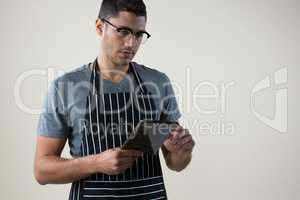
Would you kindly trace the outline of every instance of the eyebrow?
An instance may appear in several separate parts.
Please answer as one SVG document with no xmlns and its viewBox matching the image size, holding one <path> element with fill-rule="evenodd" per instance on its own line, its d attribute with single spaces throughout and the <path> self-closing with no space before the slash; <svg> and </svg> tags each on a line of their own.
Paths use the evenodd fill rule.
<svg viewBox="0 0 300 200">
<path fill-rule="evenodd" d="M 135 30 L 127 26 L 121 26 L 117 27 L 117 26 L 115 27 L 120 28 L 132 30 L 137 33 L 143 32 L 144 33 L 148 32 L 145 30 L 139 30 L 135 31 Z"/>
</svg>

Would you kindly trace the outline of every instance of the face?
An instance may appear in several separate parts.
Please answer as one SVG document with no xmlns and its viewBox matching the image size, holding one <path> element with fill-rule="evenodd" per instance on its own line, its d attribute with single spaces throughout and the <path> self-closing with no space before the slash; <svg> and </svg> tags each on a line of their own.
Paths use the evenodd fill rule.
<svg viewBox="0 0 300 200">
<path fill-rule="evenodd" d="M 128 65 L 129 63 L 134 57 L 138 50 L 140 45 L 140 41 L 138 41 L 132 34 L 128 37 L 121 37 L 119 33 L 110 25 L 98 19 L 96 22 L 96 28 L 99 35 L 102 39 L 102 44 L 101 48 L 102 56 L 105 56 L 105 59 L 115 65 Z M 119 12 L 118 16 L 107 19 L 110 23 L 117 27 L 127 27 L 131 29 L 136 32 L 139 31 L 145 31 L 146 22 L 146 18 L 141 16 L 137 16 L 133 13 L 123 11 L 125 12 Z"/>
</svg>

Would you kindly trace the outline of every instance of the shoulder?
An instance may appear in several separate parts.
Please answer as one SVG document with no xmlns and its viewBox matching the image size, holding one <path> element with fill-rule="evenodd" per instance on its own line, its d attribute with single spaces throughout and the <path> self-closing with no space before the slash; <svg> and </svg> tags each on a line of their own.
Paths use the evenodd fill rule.
<svg viewBox="0 0 300 200">
<path fill-rule="evenodd" d="M 143 81 L 146 82 L 152 82 L 158 84 L 162 84 L 171 82 L 170 81 L 170 80 L 166 73 L 159 70 L 155 68 L 147 66 L 134 62 L 131 63 L 134 65 L 137 72 L 140 76 Z"/>
<path fill-rule="evenodd" d="M 75 100 L 69 98 L 81 98 L 85 96 L 89 90 L 86 89 L 89 87 L 90 79 L 89 81 L 91 71 L 89 67 L 89 64 L 85 64 L 83 65 L 71 68 L 69 71 L 63 73 L 56 77 L 50 82 L 48 92 L 48 96 L 55 98 L 60 97 L 60 101 L 61 99 L 65 104 L 69 104 L 70 102 Z"/>
<path fill-rule="evenodd" d="M 53 79 L 52 84 L 56 86 L 56 87 L 60 84 L 75 84 L 87 81 L 89 81 L 89 76 L 91 72 L 89 67 L 90 63 L 79 66 L 73 67 L 68 71 L 61 74 Z"/>
</svg>

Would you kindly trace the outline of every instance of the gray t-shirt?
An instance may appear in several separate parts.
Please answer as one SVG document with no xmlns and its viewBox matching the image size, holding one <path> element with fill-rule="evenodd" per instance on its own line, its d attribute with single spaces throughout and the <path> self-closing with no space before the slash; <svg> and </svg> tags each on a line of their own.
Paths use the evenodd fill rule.
<svg viewBox="0 0 300 200">
<path fill-rule="evenodd" d="M 66 73 L 52 81 L 43 105 L 43 112 L 40 114 L 37 127 L 37 134 L 44 136 L 56 138 L 68 138 L 70 153 L 74 158 L 80 155 L 81 135 L 80 128 L 81 130 L 80 123 L 84 118 L 86 113 L 86 98 L 91 90 L 90 77 L 92 72 L 91 67 L 92 63 L 90 63 L 76 68 L 71 71 Z M 172 121 L 177 121 L 181 116 L 171 83 L 166 74 L 154 69 L 132 62 L 135 67 L 136 71 L 142 80 L 144 84 L 143 84 L 152 95 L 156 106 L 155 115 L 156 120 L 163 116 L 164 119 Z M 101 85 L 103 93 L 134 92 L 138 86 L 138 84 L 132 73 L 129 70 L 124 79 L 118 83 L 114 83 L 108 80 L 103 79 Z"/>
</svg>

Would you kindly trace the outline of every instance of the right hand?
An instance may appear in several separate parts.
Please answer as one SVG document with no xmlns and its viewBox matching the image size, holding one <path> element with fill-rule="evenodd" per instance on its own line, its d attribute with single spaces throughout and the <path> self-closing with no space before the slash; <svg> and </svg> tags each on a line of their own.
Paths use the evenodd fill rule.
<svg viewBox="0 0 300 200">
<path fill-rule="evenodd" d="M 95 164 L 96 170 L 95 168 L 96 173 L 104 173 L 108 175 L 116 175 L 123 172 L 124 171 L 130 167 L 131 167 L 134 162 L 138 157 L 142 156 L 142 152 L 141 151 L 133 150 L 124 150 L 120 148 L 115 148 L 113 149 L 109 149 L 99 154 L 95 155 Z"/>
</svg>

